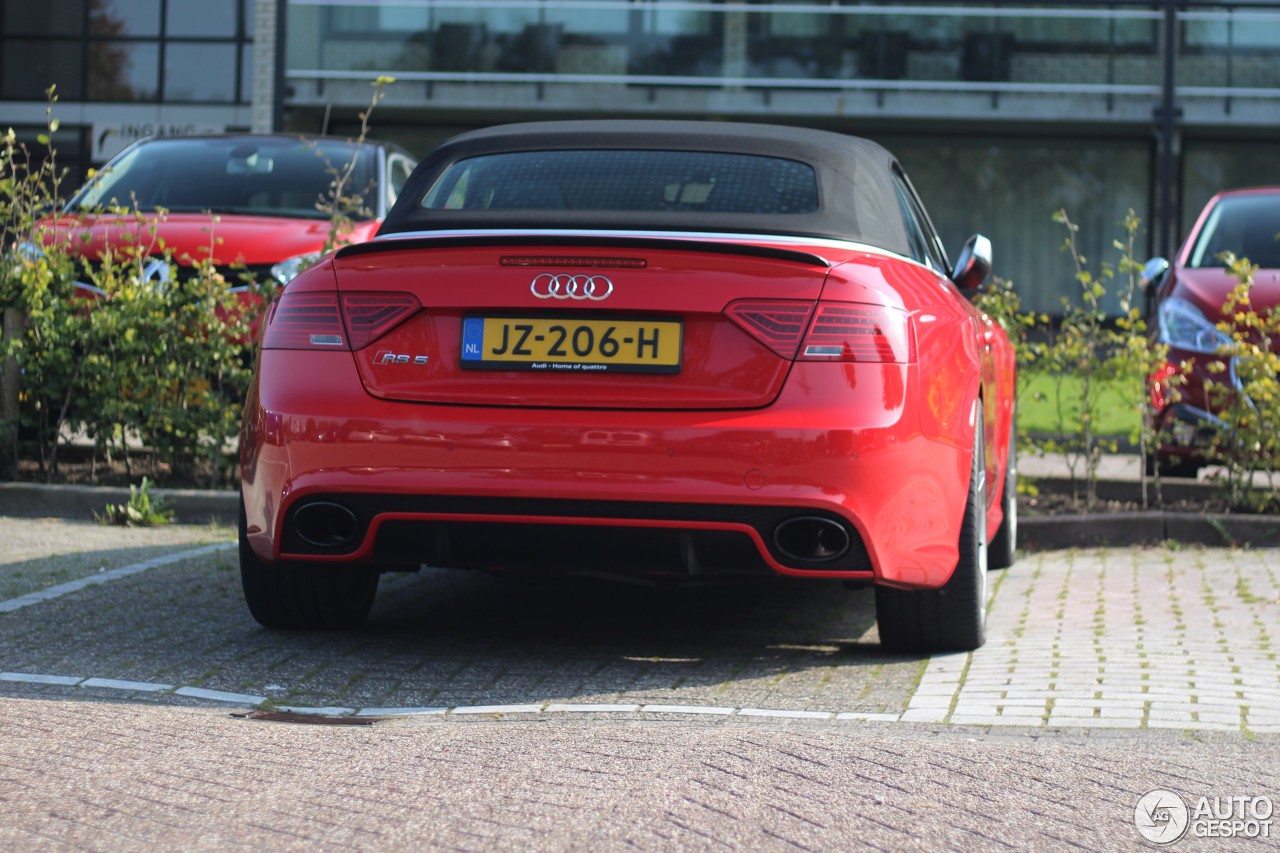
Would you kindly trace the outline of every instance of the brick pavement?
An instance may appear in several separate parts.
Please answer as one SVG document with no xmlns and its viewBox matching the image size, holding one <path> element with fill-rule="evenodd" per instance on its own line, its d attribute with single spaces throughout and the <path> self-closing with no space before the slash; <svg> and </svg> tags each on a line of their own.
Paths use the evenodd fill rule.
<svg viewBox="0 0 1280 853">
<path fill-rule="evenodd" d="M 1271 641 L 1280 617 L 1280 551 L 1212 549 L 1112 549 L 1026 555 L 1013 569 L 994 574 L 989 644 L 977 653 L 921 659 L 880 653 L 869 591 L 852 592 L 831 584 L 785 583 L 752 588 L 677 591 L 574 584 L 531 586 L 462 573 L 434 572 L 387 578 L 369 627 L 361 631 L 324 634 L 265 632 L 250 621 L 239 593 L 234 552 L 194 553 L 192 558 L 130 574 L 113 542 L 86 546 L 110 580 L 47 600 L 20 585 L 24 607 L 9 613 L 0 600 L 0 691 L 197 704 L 225 702 L 338 714 L 432 713 L 464 717 L 482 712 L 715 718 L 765 716 L 846 722 L 893 721 L 1030 729 L 1209 730 L 1257 735 L 1280 733 L 1280 670 Z M 34 562 L 0 560 L 0 579 Z M 67 526 L 70 545 L 90 542 L 78 525 Z"/>
<path fill-rule="evenodd" d="M 931 660 L 902 720 L 974 725 L 1107 728 L 1162 728 L 1280 733 L 1280 667 L 1273 642 L 1280 630 L 1280 553 L 1274 551 L 1114 549 L 1038 556 L 1025 561 L 1001 579 L 990 614 L 991 642 L 973 655 L 939 656 Z"/>
<path fill-rule="evenodd" d="M 1039 553 L 994 576 L 990 644 L 973 654 L 916 658 L 881 654 L 868 593 L 830 584 L 781 584 L 734 590 L 661 591 L 574 584 L 534 587 L 458 572 L 389 577 L 367 628 L 353 633 L 264 632 L 249 619 L 239 593 L 233 551 L 196 554 L 193 542 L 173 543 L 174 562 L 81 537 L 66 563 L 106 582 L 74 585 L 0 613 L 0 847 L 13 850 L 230 849 L 616 849 L 1145 850 L 1133 822 L 1138 799 L 1156 787 L 1196 797 L 1271 796 L 1280 790 L 1280 670 L 1271 644 L 1280 613 L 1280 551 L 1117 549 Z M 52 555 L 0 556 L 0 576 L 22 573 L 14 587 L 25 597 L 51 576 L 28 573 Z M 1187 838 L 1176 849 L 1253 850 L 1265 841 Z M 283 725 L 270 719 L 343 725 Z"/>
<path fill-rule="evenodd" d="M 1140 743 L 1112 737 L 997 735 L 948 726 L 858 725 L 739 718 L 717 725 L 562 715 L 530 720 L 414 718 L 361 727 L 281 724 L 240 720 L 205 708 L 0 698 L 0 848 L 7 850 L 298 850 L 594 850 L 909 851 L 1150 850 L 1134 828 L 1135 802 L 1151 789 L 1173 787 L 1189 797 L 1275 794 L 1280 784 L 1280 741 L 1248 742 L 1214 732 L 1196 741 L 1168 732 L 1147 732 Z M 1173 850 L 1266 850 L 1266 841 L 1188 838 Z"/>
</svg>

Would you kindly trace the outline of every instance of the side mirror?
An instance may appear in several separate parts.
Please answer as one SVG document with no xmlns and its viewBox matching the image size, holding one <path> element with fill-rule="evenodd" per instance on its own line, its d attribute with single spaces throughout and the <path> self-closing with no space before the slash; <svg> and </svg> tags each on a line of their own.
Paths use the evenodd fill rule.
<svg viewBox="0 0 1280 853">
<path fill-rule="evenodd" d="M 989 239 L 980 234 L 975 234 L 966 241 L 954 266 L 951 278 L 960 290 L 972 290 L 978 288 L 990 273 L 992 266 L 992 247 Z"/>
<path fill-rule="evenodd" d="M 1154 257 L 1144 265 L 1139 275 L 1139 285 L 1144 294 L 1153 295 L 1159 288 L 1163 282 L 1170 268 L 1169 262 L 1161 257 Z"/>
</svg>

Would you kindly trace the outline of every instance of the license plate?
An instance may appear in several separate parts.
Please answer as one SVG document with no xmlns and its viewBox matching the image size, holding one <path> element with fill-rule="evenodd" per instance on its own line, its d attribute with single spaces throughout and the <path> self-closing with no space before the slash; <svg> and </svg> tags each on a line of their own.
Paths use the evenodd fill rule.
<svg viewBox="0 0 1280 853">
<path fill-rule="evenodd" d="M 582 318 L 548 318 L 471 316 L 463 318 L 461 363 L 462 368 L 578 372 L 620 372 L 675 373 L 680 371 L 682 327 L 681 320 Z"/>
</svg>

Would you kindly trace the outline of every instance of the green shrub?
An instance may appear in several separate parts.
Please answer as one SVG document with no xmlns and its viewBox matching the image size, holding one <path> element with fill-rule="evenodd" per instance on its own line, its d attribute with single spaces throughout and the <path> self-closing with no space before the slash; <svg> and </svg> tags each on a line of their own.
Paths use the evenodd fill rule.
<svg viewBox="0 0 1280 853">
<path fill-rule="evenodd" d="M 1258 266 L 1229 252 L 1219 256 L 1239 282 L 1224 304 L 1226 319 L 1217 325 L 1231 340 L 1219 352 L 1220 359 L 1210 366 L 1219 379 L 1206 384 L 1209 394 L 1223 425 L 1214 437 L 1211 448 L 1212 459 L 1223 467 L 1223 473 L 1215 476 L 1230 507 L 1254 511 L 1274 511 L 1280 508 L 1280 482 L 1276 481 L 1280 470 L 1280 357 L 1273 348 L 1280 339 L 1280 312 L 1269 310 L 1261 313 L 1254 308 L 1250 296 Z"/>
<path fill-rule="evenodd" d="M 126 436 L 134 433 L 180 481 L 193 481 L 203 476 L 211 487 L 231 478 L 234 463 L 228 451 L 238 431 L 242 404 L 251 375 L 250 323 L 270 294 L 270 285 L 256 284 L 250 288 L 259 301 L 246 313 L 228 288 L 240 282 L 227 280 L 208 260 L 217 244 L 215 233 L 210 234 L 210 250 L 182 281 L 158 282 L 145 280 L 142 267 L 150 260 L 179 261 L 157 240 L 108 247 L 91 281 L 107 295 L 90 311 L 91 349 L 85 360 L 85 398 L 91 402 L 82 426 L 106 453 L 114 449 L 122 455 L 131 474 Z M 155 234 L 155 222 L 163 220 L 164 210 L 153 215 L 137 213 L 141 233 Z M 216 216 L 210 230 L 216 232 Z"/>
<path fill-rule="evenodd" d="M 130 498 L 126 504 L 108 504 L 101 515 L 95 513 L 94 517 L 97 522 L 104 525 L 125 526 L 156 526 L 171 523 L 175 514 L 167 506 L 163 497 L 150 495 L 151 484 L 147 477 L 143 477 L 140 486 L 130 486 Z"/>
<path fill-rule="evenodd" d="M 136 217 L 136 238 L 125 233 L 91 264 L 77 259 L 75 223 L 65 210 L 55 152 L 37 163 L 9 130 L 0 140 L 0 307 L 4 319 L 0 356 L 0 478 L 13 477 L 25 447 L 35 444 L 39 471 L 50 481 L 58 477 L 59 447 L 68 434 L 84 433 L 94 441 L 95 458 L 122 458 L 129 478 L 134 472 L 128 444 L 134 439 L 151 449 L 151 473 L 189 482 L 202 478 L 210 487 L 235 479 L 234 444 L 250 379 L 255 342 L 251 337 L 252 322 L 274 292 L 274 282 L 246 282 L 235 267 L 215 268 L 218 217 L 211 217 L 208 251 L 199 258 L 176 258 L 155 232 L 166 211 L 111 210 L 94 212 Z M 329 219 L 326 251 L 346 243 L 354 215 L 360 215 L 361 194 L 350 185 L 356 162 L 329 164 L 330 188 L 316 205 Z M 147 281 L 145 266 L 156 259 L 190 268 L 178 281 Z M 366 138 L 370 114 L 393 79 L 379 76 L 368 109 L 361 113 L 360 143 Z M 48 89 L 47 130 L 38 140 L 48 147 L 59 123 L 51 117 L 57 92 Z M 77 279 L 101 291 L 96 301 L 77 297 Z M 229 287 L 248 283 L 249 305 L 243 305 Z"/>
<path fill-rule="evenodd" d="M 24 427 L 36 438 L 40 468 L 51 478 L 57 474 L 58 435 L 75 417 L 76 391 L 82 381 L 83 357 L 89 346 L 89 320 L 74 296 L 77 264 L 64 246 L 44 246 L 44 221 L 61 217 L 60 185 L 65 174 L 58 169 L 52 149 L 49 157 L 37 162 L 11 129 L 0 140 L 0 273 L 0 309 L 5 315 L 5 334 L 0 343 L 0 361 L 4 366 L 0 388 L 0 435 L 4 440 L 5 471 L 12 472 L 18 464 L 17 437 Z M 37 140 L 47 147 L 59 123 L 51 116 L 57 93 L 52 87 L 48 90 L 47 129 Z"/>
<path fill-rule="evenodd" d="M 1096 505 L 1098 469 L 1103 454 L 1118 451 L 1118 440 L 1099 424 L 1118 423 L 1131 424 L 1131 437 L 1144 451 L 1151 442 L 1145 404 L 1148 376 L 1161 364 L 1165 348 L 1152 342 L 1139 309 L 1133 304 L 1141 265 L 1133 257 L 1141 222 L 1131 209 L 1122 222 L 1123 238 L 1112 243 L 1120 256 L 1115 263 L 1102 262 L 1095 274 L 1076 244 L 1077 227 L 1062 209 L 1053 216 L 1068 232 L 1061 249 L 1069 255 L 1079 289 L 1077 300 L 1063 297 L 1061 323 L 1051 328 L 1048 317 L 1022 312 L 1019 300 L 1008 282 L 995 282 L 974 303 L 1009 332 L 1018 353 L 1020 428 L 1028 411 L 1033 411 L 1037 434 L 1020 433 L 1020 449 L 1062 456 L 1072 483 L 1072 501 L 1090 509 Z M 1111 319 L 1101 305 L 1117 284 L 1122 316 Z M 1115 413 L 1118 398 L 1129 412 Z M 1145 478 L 1142 491 L 1146 502 Z"/>
</svg>

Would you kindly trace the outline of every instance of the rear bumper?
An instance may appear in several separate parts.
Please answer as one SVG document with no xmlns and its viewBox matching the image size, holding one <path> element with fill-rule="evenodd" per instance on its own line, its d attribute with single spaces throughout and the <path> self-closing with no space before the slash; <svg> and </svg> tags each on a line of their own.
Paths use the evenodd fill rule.
<svg viewBox="0 0 1280 853">
<path fill-rule="evenodd" d="M 536 574 L 609 574 L 683 577 L 773 574 L 811 575 L 870 579 L 872 567 L 859 533 L 840 515 L 819 509 L 647 501 L 583 501 L 579 500 L 339 493 L 309 495 L 293 502 L 283 522 L 281 553 L 294 558 L 316 560 L 368 560 L 386 566 L 426 564 Z"/>
<path fill-rule="evenodd" d="M 260 559 L 367 560 L 389 565 L 427 564 L 530 571 L 613 569 L 650 574 L 711 574 L 762 573 L 873 580 L 902 587 L 935 587 L 945 583 L 954 567 L 971 455 L 971 394 L 932 394 L 923 407 L 913 366 L 797 364 L 779 400 L 765 409 L 742 411 L 612 411 L 450 406 L 393 402 L 372 398 L 361 387 L 350 354 L 267 351 L 268 376 L 290 378 L 254 388 L 247 404 L 241 463 L 249 542 Z M 799 556 L 778 527 L 798 518 L 819 519 L 839 547 L 843 530 L 848 546 L 812 559 Z M 299 513 L 329 503 L 350 512 L 350 521 L 313 514 L 309 531 L 299 527 Z M 319 532 L 334 525 L 351 527 L 332 544 Z M 838 370 L 839 382 L 815 374 Z"/>
</svg>

